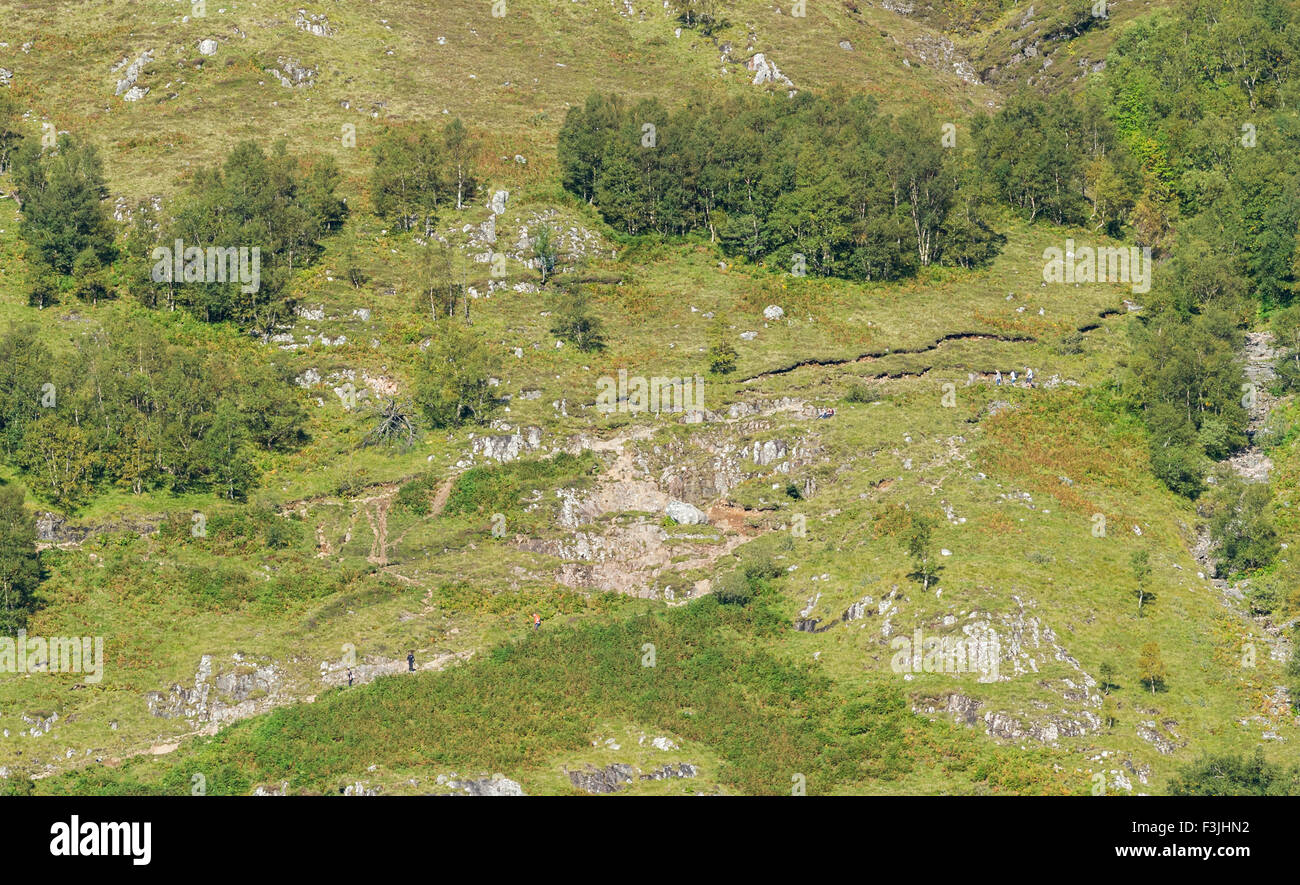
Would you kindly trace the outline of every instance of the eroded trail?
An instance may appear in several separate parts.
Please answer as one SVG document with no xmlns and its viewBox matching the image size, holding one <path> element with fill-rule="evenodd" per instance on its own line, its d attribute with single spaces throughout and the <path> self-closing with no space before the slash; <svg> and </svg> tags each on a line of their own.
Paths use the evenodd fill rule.
<svg viewBox="0 0 1300 885">
<path fill-rule="evenodd" d="M 1006 343 L 1037 343 L 1039 339 L 1030 335 L 1007 335 L 988 332 L 959 331 L 944 335 L 931 343 L 919 347 L 876 350 L 853 356 L 803 359 L 791 364 L 767 370 L 739 379 L 740 383 L 749 384 L 773 377 L 788 374 L 804 367 L 832 367 L 871 362 L 890 357 L 931 353 L 951 343 L 970 341 L 994 341 Z M 1077 327 L 1077 331 L 1085 334 L 1101 327 L 1101 320 L 1124 315 L 1119 309 L 1109 308 L 1098 313 L 1098 322 L 1093 322 Z M 896 379 L 908 376 L 915 377 L 924 376 L 932 367 L 928 366 L 918 371 L 890 373 L 883 373 L 874 377 Z"/>
</svg>

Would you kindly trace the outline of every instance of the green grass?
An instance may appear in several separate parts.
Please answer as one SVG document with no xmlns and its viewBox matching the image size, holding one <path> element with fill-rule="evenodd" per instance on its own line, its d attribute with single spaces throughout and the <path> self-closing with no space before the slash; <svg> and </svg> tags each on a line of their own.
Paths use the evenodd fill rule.
<svg viewBox="0 0 1300 885">
<path fill-rule="evenodd" d="M 699 779 L 637 783 L 636 791 L 789 793 L 794 773 L 806 775 L 809 793 L 1087 793 L 1095 768 L 1150 767 L 1142 792 L 1162 792 L 1177 766 L 1204 751 L 1247 751 L 1259 743 L 1276 760 L 1300 737 L 1293 716 L 1264 717 L 1262 696 L 1283 680 L 1260 623 L 1229 610 L 1188 553 L 1199 516 L 1150 477 L 1145 436 L 1115 390 L 1127 344 L 1123 286 L 1041 286 L 1042 249 L 1092 233 L 994 217 L 1008 243 L 994 263 L 974 271 L 934 268 L 898 285 L 803 279 L 724 258 L 709 242 L 623 243 L 557 185 L 553 141 L 566 108 L 597 88 L 671 99 L 690 88 L 751 89 L 742 66 L 748 35 L 804 90 L 846 81 L 879 97 L 887 110 L 923 103 L 958 120 L 1001 96 L 924 65 L 899 44 L 935 34 L 928 25 L 878 8 L 811 5 L 805 21 L 745 1 L 731 14 L 734 60 L 721 75 L 720 49 L 646 5 L 644 22 L 606 4 L 518 1 L 497 21 L 483 3 L 401 0 L 325 9 L 338 35 L 319 39 L 293 28 L 297 2 L 230 3 L 227 15 L 180 23 L 181 3 L 52 5 L 0 1 L 0 17 L 15 23 L 0 56 L 34 117 L 93 138 L 103 150 L 114 196 L 173 195 L 193 166 L 218 161 L 240 138 L 288 135 L 291 151 L 338 156 L 353 215 L 319 262 L 294 280 L 296 295 L 326 319 L 297 321 L 291 351 L 175 314 L 155 314 L 162 335 L 235 361 L 269 356 L 293 369 L 384 380 L 407 396 L 422 343 L 436 328 L 415 282 L 421 247 L 369 214 L 367 147 L 384 121 L 462 117 L 482 142 L 479 163 L 486 189 L 511 191 L 498 240 L 512 244 L 541 211 L 592 235 L 588 271 L 624 282 L 589 287 L 610 346 L 593 355 L 556 347 L 550 329 L 559 294 L 503 291 L 472 300 L 472 320 L 500 355 L 498 426 L 426 431 L 411 449 L 359 447 L 374 420 L 368 404 L 349 413 L 326 383 L 302 390 L 310 439 L 300 450 L 261 456 L 262 482 L 245 507 L 202 494 L 104 492 L 68 518 L 103 531 L 78 548 L 50 551 L 32 635 L 104 635 L 108 662 L 104 682 L 87 686 L 76 676 L 0 676 L 0 765 L 42 777 L 38 792 L 188 792 L 195 771 L 207 775 L 209 791 L 242 793 L 288 781 L 292 791 L 331 793 L 360 779 L 392 792 L 431 792 L 437 775 L 503 772 L 537 794 L 572 791 L 565 770 L 589 764 L 693 762 Z M 635 466 L 675 497 L 713 497 L 741 509 L 747 544 L 715 561 L 696 562 L 698 539 L 737 538 L 717 527 L 663 527 L 662 513 L 609 512 L 583 531 L 646 523 L 665 531 L 678 587 L 727 574 L 753 553 L 767 553 L 784 572 L 749 610 L 702 600 L 686 605 L 562 585 L 560 560 L 516 545 L 514 537 L 556 538 L 559 493 L 587 494 L 621 470 L 612 451 L 564 454 L 618 435 Z M 946 636 L 970 615 L 1019 617 L 1022 610 L 1092 677 L 1106 661 L 1117 666 L 1119 724 L 1050 746 L 987 738 L 982 718 L 968 728 L 924 707 L 953 690 L 1027 719 L 1097 708 L 1062 697 L 1063 680 L 1081 676 L 1050 644 L 1024 646 L 1035 667 L 1002 682 L 891 671 L 889 638 L 919 628 Z M 290 704 L 155 758 L 137 754 L 195 731 L 198 724 L 149 716 L 144 694 L 193 684 L 201 654 L 227 667 L 235 653 L 277 662 Z M 55 350 L 138 308 L 125 302 L 28 308 L 15 206 L 0 200 L 0 323 L 34 323 Z M 623 369 L 636 376 L 705 375 L 704 405 L 724 416 L 733 404 L 767 404 L 768 413 L 691 426 L 664 416 L 598 414 L 596 379 Z M 376 660 L 474 653 L 454 668 L 337 691 L 321 685 L 320 663 L 339 660 L 346 645 Z M 906 508 L 939 514 L 940 592 L 923 593 L 892 529 Z M 466 463 L 471 436 L 542 427 L 542 448 L 511 464 Z M 1300 543 L 1292 498 L 1300 465 L 1292 432 L 1273 449 L 1282 541 Z M 112 64 L 150 47 L 162 50 L 141 80 L 152 92 L 135 106 L 113 98 Z M 1152 696 L 1136 682 L 1137 649 L 1155 638 L 1171 673 L 1167 689 Z M 314 88 L 284 90 L 260 70 L 283 54 L 320 67 Z M 957 46 L 995 55 L 1022 3 L 982 23 Z M 740 352 L 735 374 L 708 377 L 706 349 L 719 319 Z M 818 593 L 812 616 L 830 620 L 869 595 L 872 614 L 812 635 L 791 626 Z M 1128 558 L 1150 552 L 1155 603 L 1138 618 Z M 1136 10 L 1129 4 L 1070 51 L 1091 57 Z M 1136 733 L 1143 721 L 1174 722 L 1176 752 L 1164 756 Z M 444 234 L 487 220 L 486 194 L 440 221 Z M 990 375 L 1035 367 L 1037 389 L 994 387 Z M 371 279 L 356 289 L 342 275 L 349 242 Z M 41 738 L 19 736 L 29 718 L 57 711 L 59 722 Z M 785 443 L 784 465 L 754 463 L 754 443 Z M 666 755 L 637 743 L 643 735 L 669 735 L 681 748 Z M 224 41 L 200 71 L 195 43 L 211 35 Z M 1273 577 L 1293 587 L 1296 569 L 1285 550 Z M 120 528 L 140 519 L 162 527 L 143 539 Z M 802 417 L 801 406 L 837 408 L 833 421 Z M 451 479 L 447 508 L 435 518 L 431 498 Z M 374 556 L 380 511 L 387 513 L 384 557 Z M 341 146 L 342 124 L 357 125 L 358 150 Z M 207 537 L 189 535 L 193 511 L 207 516 Z M 658 666 L 640 667 L 643 643 L 656 644 Z M 1255 668 L 1241 666 L 1243 644 L 1260 647 Z M 486 289 L 486 265 L 471 265 L 471 285 Z M 537 280 L 512 260 L 510 284 Z M 506 516 L 506 537 L 492 536 L 494 513 Z M 1277 414 L 1295 426 L 1296 405 L 1284 401 Z M 1295 617 L 1295 593 L 1272 620 Z M 1106 537 L 1094 536 L 1094 513 L 1106 516 Z M 767 304 L 784 308 L 782 321 L 764 320 Z M 989 418 L 992 402 L 1015 407 Z"/>
<path fill-rule="evenodd" d="M 804 775 L 811 793 L 844 789 L 859 780 L 896 781 L 917 763 L 916 751 L 945 729 L 912 718 L 898 689 L 880 685 L 845 704 L 826 678 L 807 666 L 782 662 L 763 647 L 784 629 L 784 621 L 763 610 L 722 606 L 709 599 L 675 611 L 543 631 L 515 643 L 498 646 L 485 658 L 432 677 L 388 677 L 361 689 L 331 690 L 312 705 L 283 710 L 230 728 L 217 737 L 191 743 L 160 763 L 140 759 L 111 772 L 102 769 L 41 782 L 40 792 L 188 792 L 193 772 L 205 773 L 210 794 L 245 793 L 257 785 L 287 782 L 295 792 L 336 793 L 375 764 L 425 781 L 445 771 L 520 771 L 525 788 L 551 774 L 556 756 L 583 757 L 594 737 L 590 724 L 602 718 L 675 734 L 688 743 L 708 747 L 719 761 L 710 778 L 728 792 L 787 794 L 795 775 Z M 1060 779 L 1037 765 L 1013 771 L 998 751 L 967 752 L 941 767 L 948 779 L 1033 789 L 1059 788 Z M 647 644 L 655 648 L 654 666 L 643 666 Z"/>
</svg>

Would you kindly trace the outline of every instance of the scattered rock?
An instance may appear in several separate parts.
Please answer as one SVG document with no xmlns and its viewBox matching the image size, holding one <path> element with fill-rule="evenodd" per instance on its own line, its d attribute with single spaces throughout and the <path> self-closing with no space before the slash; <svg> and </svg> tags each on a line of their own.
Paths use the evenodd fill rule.
<svg viewBox="0 0 1300 885">
<path fill-rule="evenodd" d="M 301 64 L 293 58 L 277 57 L 278 68 L 265 68 L 266 72 L 277 79 L 284 88 L 302 88 L 314 86 L 314 78 L 319 70 Z"/>
<path fill-rule="evenodd" d="M 295 21 L 295 27 L 317 36 L 328 37 L 333 36 L 337 30 L 331 27 L 325 14 L 309 14 L 303 9 L 298 9 Z"/>
</svg>

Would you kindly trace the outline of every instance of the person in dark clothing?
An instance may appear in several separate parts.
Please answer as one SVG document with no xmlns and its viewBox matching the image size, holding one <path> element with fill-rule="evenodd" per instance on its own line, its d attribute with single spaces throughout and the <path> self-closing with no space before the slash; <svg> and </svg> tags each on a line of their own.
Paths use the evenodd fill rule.
<svg viewBox="0 0 1300 885">
<path fill-rule="evenodd" d="M 348 668 L 347 673 L 347 681 L 349 687 L 353 686 L 354 680 L 352 668 Z"/>
<path fill-rule="evenodd" d="M 408 665 L 408 671 L 413 672 L 415 671 L 415 660 L 414 651 L 409 652 L 407 657 Z"/>
</svg>

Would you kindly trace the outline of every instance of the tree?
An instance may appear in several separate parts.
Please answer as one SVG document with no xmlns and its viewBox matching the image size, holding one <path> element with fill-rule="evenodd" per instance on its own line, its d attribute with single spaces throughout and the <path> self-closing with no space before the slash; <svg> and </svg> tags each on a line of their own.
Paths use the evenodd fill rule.
<svg viewBox="0 0 1300 885">
<path fill-rule="evenodd" d="M 1114 697 L 1108 695 L 1103 699 L 1102 713 L 1101 717 L 1106 727 L 1108 732 L 1111 730 L 1118 721 L 1118 706 Z"/>
<path fill-rule="evenodd" d="M 53 358 L 34 327 L 11 327 L 0 339 L 0 453 L 12 458 L 21 449 L 26 428 L 47 412 L 43 404 L 45 385 L 55 383 Z"/>
<path fill-rule="evenodd" d="M 450 183 L 454 186 L 456 195 L 456 210 L 463 209 L 465 198 L 476 190 L 477 185 L 472 164 L 476 145 L 458 116 L 443 129 L 443 147 L 447 160 Z"/>
<path fill-rule="evenodd" d="M 1115 665 L 1109 661 L 1103 661 L 1100 666 L 1099 670 L 1100 680 L 1100 687 L 1105 695 L 1109 695 L 1111 689 L 1116 687 L 1114 680 L 1117 671 Z"/>
<path fill-rule="evenodd" d="M 258 472 L 251 453 L 251 441 L 247 429 L 237 408 L 230 399 L 221 400 L 213 419 L 212 424 L 202 438 L 203 459 L 211 467 L 214 483 L 222 496 L 232 500 L 241 500 L 246 497 L 257 477 Z"/>
<path fill-rule="evenodd" d="M 1293 709 L 1300 713 L 1300 623 L 1293 628 L 1291 653 L 1284 672 L 1288 683 L 1288 692 Z"/>
<path fill-rule="evenodd" d="M 421 294 L 421 303 L 427 301 L 431 316 L 436 318 L 443 314 L 454 318 L 457 304 L 464 300 L 466 316 L 469 312 L 468 277 L 468 267 L 464 259 L 450 243 L 429 241 L 422 251 L 417 276 Z"/>
<path fill-rule="evenodd" d="M 391 396 L 380 409 L 376 424 L 363 440 L 362 445 L 369 446 L 380 444 L 398 445 L 403 449 L 409 448 L 416 438 L 417 430 L 414 422 L 406 410 Z"/>
<path fill-rule="evenodd" d="M 1274 314 L 1272 324 L 1280 354 L 1276 367 L 1278 377 L 1285 390 L 1292 391 L 1300 389 L 1300 302 Z"/>
<path fill-rule="evenodd" d="M 711 341 L 708 352 L 709 371 L 716 375 L 725 375 L 734 372 L 737 366 L 738 352 L 728 336 L 727 326 L 719 320 L 715 323 L 711 333 Z"/>
<path fill-rule="evenodd" d="M 307 440 L 307 435 L 303 428 L 307 421 L 307 414 L 289 371 L 280 366 L 241 360 L 233 374 L 233 384 L 227 396 L 233 396 L 242 423 L 252 441 L 267 451 L 286 451 L 297 447 Z"/>
<path fill-rule="evenodd" d="M 575 289 L 558 312 L 551 329 L 552 334 L 571 344 L 584 353 L 600 350 L 605 346 L 602 323 L 590 310 L 585 293 L 580 289 Z"/>
<path fill-rule="evenodd" d="M 468 421 L 484 424 L 496 404 L 489 382 L 490 374 L 499 370 L 500 358 L 490 350 L 484 338 L 469 327 L 451 322 L 440 325 L 430 346 L 426 349 L 416 370 L 415 401 L 433 427 L 456 427 Z"/>
<path fill-rule="evenodd" d="M 1147 589 L 1147 583 L 1151 574 L 1151 569 L 1148 551 L 1144 550 L 1133 553 L 1130 561 L 1130 567 L 1136 583 L 1135 593 L 1138 603 L 1137 611 L 1139 618 L 1143 616 L 1143 606 L 1146 601 L 1154 598 L 1154 594 Z"/>
<path fill-rule="evenodd" d="M 1141 647 L 1138 664 L 1140 681 L 1149 688 L 1153 694 L 1159 689 L 1163 689 L 1167 678 L 1167 671 L 1158 644 L 1154 642 L 1148 642 Z"/>
<path fill-rule="evenodd" d="M 47 414 L 35 421 L 25 432 L 20 460 L 23 467 L 32 474 L 48 499 L 63 507 L 76 506 L 86 499 L 92 490 L 93 455 L 86 432 L 81 426 L 66 423 L 55 414 Z"/>
<path fill-rule="evenodd" d="M 723 17 L 719 15 L 720 0 L 673 0 L 673 7 L 677 14 L 677 21 L 687 28 L 695 29 L 705 36 L 709 36 L 728 27 L 730 23 Z"/>
<path fill-rule="evenodd" d="M 24 507 L 22 490 L 14 486 L 0 486 L 0 633 L 11 633 L 24 626 L 28 614 L 34 606 L 34 594 L 40 580 L 41 572 L 39 555 L 36 549 L 36 517 Z"/>
<path fill-rule="evenodd" d="M 18 103 L 12 96 L 8 90 L 0 89 L 0 175 L 9 170 L 11 156 L 16 150 L 23 138 L 23 134 L 17 127 L 21 114 Z"/>
<path fill-rule="evenodd" d="M 531 246 L 534 259 L 541 276 L 541 282 L 544 287 L 556 266 L 557 258 L 557 253 L 552 230 L 549 224 L 543 222 L 539 224 Z"/>
<path fill-rule="evenodd" d="M 903 537 L 904 548 L 913 561 L 914 570 L 912 576 L 923 582 L 923 589 L 927 591 L 931 583 L 936 580 L 939 570 L 935 562 L 933 543 L 933 533 L 936 522 L 933 517 L 917 514 L 913 514 L 908 528 Z"/>
</svg>

